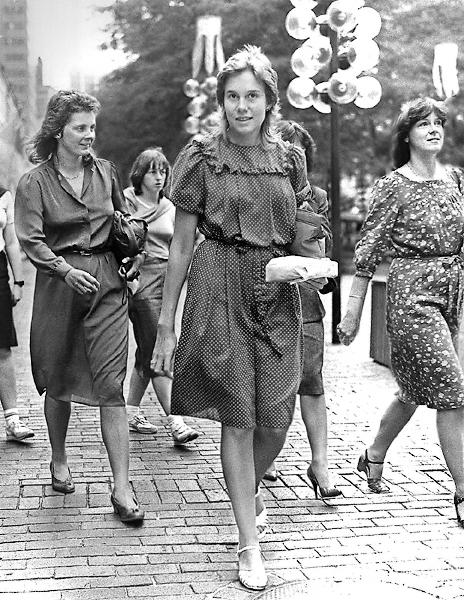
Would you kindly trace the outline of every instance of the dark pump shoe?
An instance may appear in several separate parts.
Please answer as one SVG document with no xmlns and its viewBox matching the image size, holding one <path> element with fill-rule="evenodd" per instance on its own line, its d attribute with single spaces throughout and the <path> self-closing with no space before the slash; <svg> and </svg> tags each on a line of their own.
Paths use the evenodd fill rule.
<svg viewBox="0 0 464 600">
<path fill-rule="evenodd" d="M 140 508 L 138 503 L 134 496 L 133 500 L 136 504 L 136 508 L 130 509 L 122 505 L 114 498 L 113 494 L 111 494 L 110 499 L 114 509 L 114 513 L 118 515 L 122 523 L 141 523 L 144 518 L 144 511 Z"/>
<path fill-rule="evenodd" d="M 73 493 L 75 490 L 75 486 L 68 466 L 68 477 L 64 480 L 60 480 L 55 477 L 54 472 L 54 467 L 53 462 L 50 462 L 50 467 L 52 486 L 53 490 L 65 494 Z"/>
<path fill-rule="evenodd" d="M 326 501 L 326 500 L 335 498 L 342 495 L 342 491 L 333 486 L 332 488 L 326 487 L 321 487 L 312 469 L 311 464 L 308 468 L 307 473 L 309 479 L 313 487 L 316 499 L 320 498 L 324 503 L 330 506 Z"/>
</svg>

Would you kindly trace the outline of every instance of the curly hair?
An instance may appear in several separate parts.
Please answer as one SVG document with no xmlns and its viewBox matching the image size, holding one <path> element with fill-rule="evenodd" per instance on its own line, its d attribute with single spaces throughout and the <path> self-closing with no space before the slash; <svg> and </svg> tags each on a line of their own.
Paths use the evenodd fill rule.
<svg viewBox="0 0 464 600">
<path fill-rule="evenodd" d="M 92 112 L 97 114 L 100 109 L 100 103 L 95 97 L 83 92 L 72 90 L 60 90 L 50 98 L 47 107 L 45 116 L 39 131 L 28 143 L 29 150 L 28 155 L 29 160 L 34 163 L 43 162 L 56 152 L 57 144 L 57 137 L 62 133 L 63 129 L 70 119 L 72 114 L 78 112 Z"/>
<path fill-rule="evenodd" d="M 278 88 L 278 77 L 269 60 L 264 54 L 259 47 L 252 45 L 246 45 L 231 56 L 217 75 L 217 88 L 216 95 L 221 114 L 220 131 L 225 139 L 228 127 L 228 123 L 224 108 L 225 85 L 230 76 L 243 71 L 248 70 L 252 72 L 256 79 L 262 82 L 264 86 L 267 106 L 265 118 L 261 128 L 261 136 L 263 141 L 270 142 L 275 141 L 274 126 L 275 121 L 279 113 L 280 106 Z"/>
<path fill-rule="evenodd" d="M 170 177 L 171 167 L 166 157 L 163 152 L 161 147 L 150 147 L 140 153 L 135 160 L 131 168 L 130 175 L 130 180 L 134 189 L 134 193 L 139 196 L 142 192 L 142 185 L 145 174 L 154 167 L 159 169 L 163 167 L 166 171 L 166 176 L 163 188 L 160 192 L 160 199 L 164 194 L 164 190 L 168 188 Z"/>
<path fill-rule="evenodd" d="M 419 97 L 408 102 L 403 106 L 394 126 L 392 136 L 392 155 L 393 165 L 395 169 L 399 168 L 408 162 L 410 158 L 410 148 L 407 139 L 412 128 L 416 123 L 434 113 L 442 120 L 442 125 L 446 124 L 447 110 L 444 104 L 429 97 Z"/>
<path fill-rule="evenodd" d="M 294 144 L 299 144 L 304 150 L 306 160 L 307 172 L 309 174 L 311 173 L 313 166 L 316 147 L 314 140 L 307 130 L 299 123 L 294 121 L 281 119 L 276 123 L 276 129 L 284 141 Z"/>
</svg>

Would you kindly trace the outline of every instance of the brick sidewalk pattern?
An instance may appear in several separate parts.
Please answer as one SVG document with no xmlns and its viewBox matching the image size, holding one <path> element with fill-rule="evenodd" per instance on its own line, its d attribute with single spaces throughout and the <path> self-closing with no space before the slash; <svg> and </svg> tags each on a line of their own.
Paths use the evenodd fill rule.
<svg viewBox="0 0 464 600">
<path fill-rule="evenodd" d="M 203 435 L 186 448 L 173 447 L 162 413 L 151 391 L 142 405 L 148 417 L 161 425 L 156 436 L 131 434 L 131 481 L 141 504 L 147 511 L 143 527 L 127 527 L 119 522 L 110 508 L 110 469 L 100 435 L 97 409 L 74 405 L 68 436 L 69 461 L 76 484 L 76 494 L 65 496 L 51 490 L 49 467 L 50 455 L 42 404 L 33 386 L 27 345 L 30 316 L 33 272 L 28 268 L 25 298 L 14 314 L 21 344 L 15 351 L 20 411 L 37 434 L 29 444 L 6 443 L 0 434 L 0 600 L 92 600 L 128 598 L 156 599 L 252 598 L 237 582 L 235 550 L 237 535 L 221 472 L 218 425 L 204 420 L 195 423 Z M 361 335 L 349 349 L 327 343 L 325 371 L 326 393 L 329 410 L 329 459 L 334 481 L 345 494 L 329 508 L 314 498 L 306 476 L 310 452 L 299 408 L 278 463 L 279 481 L 263 485 L 272 527 L 262 546 L 272 586 L 292 581 L 366 582 L 374 595 L 379 581 L 401 585 L 406 590 L 420 590 L 440 599 L 464 598 L 464 531 L 457 526 L 452 503 L 452 485 L 438 444 L 433 412 L 421 408 L 392 448 L 384 471 L 393 493 L 379 496 L 368 492 L 364 478 L 355 469 L 357 458 L 371 439 L 383 411 L 391 400 L 395 387 L 389 370 L 368 359 L 368 310 L 366 306 Z"/>
</svg>

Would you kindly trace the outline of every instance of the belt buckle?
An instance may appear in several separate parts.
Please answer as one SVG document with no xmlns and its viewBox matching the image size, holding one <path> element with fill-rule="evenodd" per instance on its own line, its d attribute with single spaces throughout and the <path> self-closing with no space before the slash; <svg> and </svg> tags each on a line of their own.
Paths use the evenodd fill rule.
<svg viewBox="0 0 464 600">
<path fill-rule="evenodd" d="M 90 256 L 93 254 L 89 251 L 85 250 L 79 250 L 78 253 L 82 256 Z"/>
</svg>

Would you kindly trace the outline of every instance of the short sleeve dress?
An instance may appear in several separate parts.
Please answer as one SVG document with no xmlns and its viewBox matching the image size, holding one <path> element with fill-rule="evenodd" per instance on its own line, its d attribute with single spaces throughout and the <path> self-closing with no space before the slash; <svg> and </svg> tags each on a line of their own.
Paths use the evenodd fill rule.
<svg viewBox="0 0 464 600">
<path fill-rule="evenodd" d="M 464 204 L 462 175 L 457 171 L 449 172 L 449 177 L 443 180 L 413 181 L 396 171 L 377 182 L 373 190 L 370 208 L 361 232 L 361 238 L 355 249 L 355 262 L 358 275 L 370 278 L 387 250 L 393 255 L 387 283 L 387 328 L 390 340 L 392 369 L 400 388 L 400 397 L 403 402 L 439 409 L 453 409 L 464 405 L 464 376 L 456 351 L 458 327 L 461 318 L 464 281 L 462 252 L 464 229 Z"/>
<path fill-rule="evenodd" d="M 191 268 L 179 342 L 175 360 L 172 405 L 172 413 L 217 420 L 226 425 L 239 428 L 268 427 L 287 428 L 292 420 L 296 394 L 301 377 L 303 344 L 300 301 L 297 286 L 286 283 L 265 283 L 265 266 L 271 258 L 288 254 L 287 247 L 294 237 L 296 205 L 312 196 L 307 182 L 303 154 L 291 145 L 281 142 L 266 148 L 262 146 L 237 146 L 217 137 L 191 143 L 180 153 L 173 170 L 172 201 L 179 209 L 199 215 L 198 228 L 205 238 L 196 251 Z"/>
</svg>

